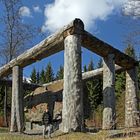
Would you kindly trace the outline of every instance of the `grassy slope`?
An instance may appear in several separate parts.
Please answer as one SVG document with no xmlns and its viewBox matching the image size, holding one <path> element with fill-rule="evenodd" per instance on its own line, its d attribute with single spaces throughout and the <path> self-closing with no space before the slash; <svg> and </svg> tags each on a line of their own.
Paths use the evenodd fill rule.
<svg viewBox="0 0 140 140">
<path fill-rule="evenodd" d="M 77 133 L 65 134 L 59 133 L 53 134 L 53 138 L 50 140 L 112 140 L 108 138 L 107 137 L 109 133 L 106 131 L 102 131 L 94 134 L 82 133 Z M 44 140 L 41 134 L 40 136 L 38 135 L 25 135 L 21 134 L 21 135 L 17 133 L 18 134 L 10 134 L 7 129 L 3 128 L 0 128 L 0 140 Z M 115 140 L 139 140 L 140 138 L 140 137 L 132 137 L 130 138 L 124 138 L 112 139 Z M 47 137 L 46 139 L 48 139 Z"/>
</svg>

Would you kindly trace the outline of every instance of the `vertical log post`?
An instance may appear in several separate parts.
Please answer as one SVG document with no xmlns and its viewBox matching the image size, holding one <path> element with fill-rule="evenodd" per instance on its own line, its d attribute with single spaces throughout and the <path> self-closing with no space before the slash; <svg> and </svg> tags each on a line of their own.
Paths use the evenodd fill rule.
<svg viewBox="0 0 140 140">
<path fill-rule="evenodd" d="M 82 82 L 81 63 L 81 36 L 77 35 L 70 35 L 66 37 L 64 41 L 64 81 L 63 100 L 62 119 L 62 131 L 65 132 L 77 131 L 81 131 L 83 126 L 83 95 Z"/>
<path fill-rule="evenodd" d="M 140 125 L 139 111 L 138 98 L 138 85 L 137 72 L 136 67 L 134 68 L 126 71 L 126 87 L 125 102 L 125 127 L 129 128 L 130 127 L 136 127 Z"/>
<path fill-rule="evenodd" d="M 108 130 L 109 129 L 114 129 L 115 127 L 116 112 L 115 111 L 115 67 L 114 58 L 114 54 L 109 54 L 108 56 L 104 58 L 103 65 L 103 101 L 104 105 L 103 114 L 103 122 L 102 129 Z"/>
<path fill-rule="evenodd" d="M 12 75 L 13 73 L 12 77 L 13 75 L 12 84 L 12 102 L 11 117 L 11 124 L 10 131 L 12 132 L 19 131 L 17 132 L 22 132 L 24 128 L 24 117 L 23 102 L 23 95 L 22 80 L 22 69 L 18 66 L 14 66 L 13 68 L 13 72 Z"/>
</svg>

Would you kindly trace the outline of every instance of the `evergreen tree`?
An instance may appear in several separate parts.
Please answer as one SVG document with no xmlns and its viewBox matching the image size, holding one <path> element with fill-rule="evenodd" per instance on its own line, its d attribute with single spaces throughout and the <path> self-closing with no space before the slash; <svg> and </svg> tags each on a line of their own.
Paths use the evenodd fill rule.
<svg viewBox="0 0 140 140">
<path fill-rule="evenodd" d="M 40 73 L 39 83 L 42 84 L 46 83 L 45 72 L 43 68 L 42 71 Z"/>
<path fill-rule="evenodd" d="M 56 79 L 58 80 L 63 79 L 64 71 L 63 65 L 62 67 L 61 65 L 56 75 Z"/>
<path fill-rule="evenodd" d="M 35 67 L 34 67 L 31 73 L 30 78 L 31 78 L 30 82 L 33 83 L 37 83 L 37 75 Z"/>
<path fill-rule="evenodd" d="M 133 58 L 137 57 L 135 56 L 135 52 L 134 48 L 132 44 L 128 44 L 128 46 L 125 50 L 125 54 L 126 54 L 132 57 Z"/>
<path fill-rule="evenodd" d="M 84 72 L 87 72 L 87 68 L 85 64 L 84 67 Z"/>
<path fill-rule="evenodd" d="M 97 68 L 102 68 L 103 66 L 103 62 L 102 58 L 100 58 L 98 63 Z"/>
<path fill-rule="evenodd" d="M 87 71 L 90 71 L 94 69 L 93 60 L 91 59 L 87 69 Z"/>
<path fill-rule="evenodd" d="M 36 83 L 39 84 L 40 82 L 40 74 L 38 70 L 36 77 Z"/>
<path fill-rule="evenodd" d="M 46 83 L 52 82 L 54 79 L 54 75 L 51 63 L 49 62 L 46 68 L 45 74 L 46 80 L 45 79 Z"/>
<path fill-rule="evenodd" d="M 103 99 L 102 92 L 102 79 L 92 79 L 86 82 L 86 86 L 84 90 L 86 93 L 87 95 L 88 93 L 88 100 L 90 104 L 90 110 L 89 108 L 90 112 L 90 116 L 92 116 L 95 112 L 96 108 L 97 110 L 98 105 L 100 105 Z M 87 70 L 89 71 L 94 69 L 93 62 L 92 60 L 91 60 L 88 66 L 88 69 Z M 86 65 L 85 68 L 86 70 Z"/>
</svg>

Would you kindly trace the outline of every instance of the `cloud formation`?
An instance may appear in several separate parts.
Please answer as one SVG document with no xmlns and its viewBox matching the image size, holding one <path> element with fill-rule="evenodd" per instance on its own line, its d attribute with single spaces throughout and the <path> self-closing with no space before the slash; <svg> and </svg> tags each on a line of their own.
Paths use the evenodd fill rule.
<svg viewBox="0 0 140 140">
<path fill-rule="evenodd" d="M 35 6 L 33 6 L 34 13 L 35 12 L 36 12 L 40 13 L 41 11 L 40 7 L 37 5 Z"/>
<path fill-rule="evenodd" d="M 95 25 L 93 24 L 97 21 L 95 20 L 106 20 L 108 16 L 112 14 L 113 11 L 118 8 L 125 2 L 128 0 L 55 0 L 54 3 L 53 3 L 46 5 L 44 13 L 45 17 L 45 22 L 43 26 L 42 27 L 42 31 L 44 31 L 44 32 L 48 30 L 48 31 L 53 32 L 64 25 L 69 23 L 72 20 L 76 18 L 79 18 L 83 20 L 87 29 L 89 29 Z"/>
<path fill-rule="evenodd" d="M 131 16 L 136 18 L 140 17 L 140 0 L 129 0 L 124 4 L 124 8 L 123 11 L 125 15 Z"/>
<path fill-rule="evenodd" d="M 30 9 L 26 6 L 22 6 L 19 10 L 20 15 L 24 17 L 31 17 L 31 13 Z"/>
</svg>

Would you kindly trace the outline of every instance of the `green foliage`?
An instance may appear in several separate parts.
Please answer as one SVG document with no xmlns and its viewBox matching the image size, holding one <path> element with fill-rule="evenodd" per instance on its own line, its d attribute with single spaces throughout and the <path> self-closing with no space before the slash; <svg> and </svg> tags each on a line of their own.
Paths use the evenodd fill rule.
<svg viewBox="0 0 140 140">
<path fill-rule="evenodd" d="M 135 58 L 135 51 L 133 45 L 129 44 L 128 45 L 126 49 L 125 48 L 125 53 L 130 56 L 134 58 Z"/>
<path fill-rule="evenodd" d="M 52 82 L 54 79 L 54 75 L 51 63 L 49 62 L 46 68 L 45 74 L 46 82 L 47 83 Z"/>
<path fill-rule="evenodd" d="M 43 68 L 40 74 L 40 79 L 39 77 L 40 81 L 39 79 L 40 83 L 40 84 L 44 84 L 46 80 L 45 76 L 45 72 Z"/>
<path fill-rule="evenodd" d="M 35 68 L 33 68 L 33 69 L 30 76 L 31 80 L 30 79 L 31 83 L 37 83 L 37 73 Z"/>
<path fill-rule="evenodd" d="M 39 70 L 36 75 L 36 83 L 39 84 L 40 82 L 40 75 Z"/>
<path fill-rule="evenodd" d="M 87 68 L 85 64 L 84 67 L 84 72 L 87 72 Z"/>
<path fill-rule="evenodd" d="M 56 75 L 56 79 L 58 80 L 63 79 L 64 71 L 63 65 L 62 67 L 61 65 Z"/>
<path fill-rule="evenodd" d="M 84 105 L 86 102 L 86 106 L 84 110 L 84 111 L 86 115 L 85 119 L 86 118 L 92 116 L 93 112 L 94 114 L 97 108 L 102 102 L 103 98 L 102 93 L 102 79 L 90 79 L 92 80 L 87 80 L 89 81 L 85 82 L 84 91 Z M 87 69 L 85 64 L 84 69 L 84 71 L 88 71 L 86 70 L 90 71 L 94 69 L 93 62 L 92 60 L 91 60 L 88 66 L 88 67 Z"/>
<path fill-rule="evenodd" d="M 97 68 L 102 68 L 103 66 L 103 62 L 102 58 L 100 58 L 98 63 Z"/>
<path fill-rule="evenodd" d="M 122 73 L 116 74 L 115 85 L 115 90 L 117 97 L 120 97 L 120 93 L 121 95 L 125 90 L 125 72 L 120 72 Z"/>
<path fill-rule="evenodd" d="M 90 71 L 94 69 L 93 60 L 91 59 L 87 69 L 87 71 Z"/>
</svg>

